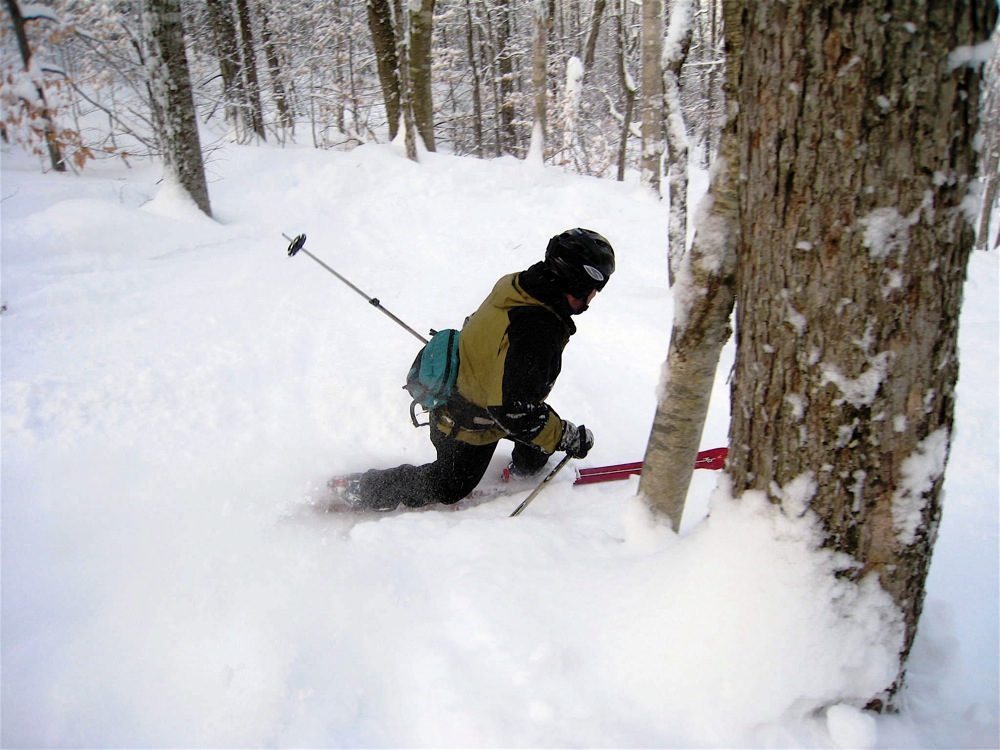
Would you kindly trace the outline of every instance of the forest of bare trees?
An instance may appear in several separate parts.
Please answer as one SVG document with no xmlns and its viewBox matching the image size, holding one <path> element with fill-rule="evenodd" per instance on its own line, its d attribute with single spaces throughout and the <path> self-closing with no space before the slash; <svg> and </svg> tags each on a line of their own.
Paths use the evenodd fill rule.
<svg viewBox="0 0 1000 750">
<path fill-rule="evenodd" d="M 662 42 L 642 38 L 644 17 L 660 36 L 670 25 L 671 13 L 683 18 L 687 36 L 682 55 L 670 60 L 683 106 L 677 113 L 706 164 L 717 142 L 722 62 L 719 0 L 635 3 L 624 0 L 494 0 L 424 0 L 420 3 L 391 0 L 180 0 L 194 104 L 206 134 L 205 150 L 221 140 L 341 147 L 394 138 L 403 123 L 411 156 L 419 147 L 481 157 L 527 157 L 533 137 L 544 161 L 583 174 L 621 178 L 645 162 L 650 184 L 659 185 L 659 172 L 648 165 L 666 151 Z M 144 5 L 158 6 L 157 0 L 63 0 L 26 4 L 27 12 L 15 18 L 16 0 L 7 0 L 8 17 L 3 25 L 3 137 L 37 150 L 60 149 L 77 169 L 93 158 L 160 155 L 140 21 Z M 21 38 L 30 60 L 16 54 Z M 27 84 L 38 90 L 25 97 Z"/>
</svg>

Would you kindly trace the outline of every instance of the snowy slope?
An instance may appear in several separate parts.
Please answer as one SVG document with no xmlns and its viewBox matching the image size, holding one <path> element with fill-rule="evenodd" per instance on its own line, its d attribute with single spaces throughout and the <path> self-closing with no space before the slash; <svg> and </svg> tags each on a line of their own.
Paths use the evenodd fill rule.
<svg viewBox="0 0 1000 750">
<path fill-rule="evenodd" d="M 620 270 L 579 324 L 551 401 L 564 417 L 591 426 L 598 440 L 589 465 L 642 459 L 669 333 L 671 302 L 665 283 L 666 208 L 635 186 L 577 177 L 508 159 L 485 162 L 433 154 L 411 164 L 392 146 L 366 146 L 348 153 L 225 147 L 209 163 L 214 222 L 156 183 L 157 169 L 100 165 L 77 177 L 44 176 L 19 154 L 4 152 L 2 178 L 2 590 L 3 746 L 689 746 L 693 745 L 944 746 L 997 744 L 997 254 L 974 257 L 963 323 L 958 431 L 947 482 L 945 515 L 904 713 L 874 718 L 852 707 L 892 674 L 893 616 L 880 592 L 835 581 L 836 560 L 814 550 L 809 526 L 789 524 L 752 497 L 736 504 L 715 486 L 720 474 L 698 471 L 681 537 L 651 523 L 629 482 L 573 489 L 566 471 L 516 520 L 506 518 L 523 495 L 453 508 L 363 518 L 315 516 L 307 507 L 330 473 L 430 459 L 426 433 L 410 427 L 402 378 L 419 344 L 305 256 L 287 259 L 281 234 L 307 233 L 307 247 L 418 330 L 460 325 L 500 276 L 536 261 L 550 235 L 579 224 L 602 231 L 616 247 Z M 703 448 L 726 444 L 728 361 L 722 365 Z"/>
</svg>

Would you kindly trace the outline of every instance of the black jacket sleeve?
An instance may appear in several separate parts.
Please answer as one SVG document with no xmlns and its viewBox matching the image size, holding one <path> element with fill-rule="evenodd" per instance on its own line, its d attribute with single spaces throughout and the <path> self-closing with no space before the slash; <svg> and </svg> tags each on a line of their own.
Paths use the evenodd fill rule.
<svg viewBox="0 0 1000 750">
<path fill-rule="evenodd" d="M 552 436 L 561 434 L 561 419 L 545 401 L 561 370 L 562 352 L 568 340 L 566 326 L 551 310 L 537 306 L 526 306 L 510 310 L 508 334 L 508 351 L 505 359 L 503 381 L 503 403 L 489 408 L 491 416 L 513 439 L 523 442 L 535 442 L 543 432 L 547 433 L 540 447 L 550 452 L 554 449 Z"/>
</svg>

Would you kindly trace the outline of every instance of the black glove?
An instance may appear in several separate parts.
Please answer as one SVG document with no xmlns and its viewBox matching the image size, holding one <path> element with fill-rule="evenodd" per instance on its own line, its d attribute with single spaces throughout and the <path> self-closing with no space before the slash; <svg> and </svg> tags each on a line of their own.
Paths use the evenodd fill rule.
<svg viewBox="0 0 1000 750">
<path fill-rule="evenodd" d="M 585 457 L 594 444 L 594 437 L 592 432 L 583 425 L 578 427 L 569 421 L 563 421 L 563 434 L 556 450 L 565 452 L 573 458 L 581 459 Z"/>
</svg>

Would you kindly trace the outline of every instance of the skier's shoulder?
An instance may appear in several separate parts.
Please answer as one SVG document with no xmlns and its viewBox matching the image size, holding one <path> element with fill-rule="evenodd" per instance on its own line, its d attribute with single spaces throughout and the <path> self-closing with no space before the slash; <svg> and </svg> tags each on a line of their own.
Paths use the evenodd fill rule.
<svg viewBox="0 0 1000 750">
<path fill-rule="evenodd" d="M 489 295 L 472 318 L 477 323 L 472 328 L 495 325 L 498 321 L 509 334 L 533 334 L 544 338 L 563 339 L 575 333 L 575 325 L 570 316 L 567 302 L 539 264 L 519 272 L 509 273 L 499 278 Z"/>
<path fill-rule="evenodd" d="M 546 305 L 540 304 L 526 304 L 513 307 L 508 310 L 509 335 L 517 335 L 519 332 L 537 338 L 564 339 L 570 331 L 569 326 L 573 321 L 568 321 Z"/>
<path fill-rule="evenodd" d="M 544 263 L 538 263 L 516 275 L 513 284 L 523 299 L 522 307 L 529 309 L 518 313 L 532 320 L 543 321 L 549 326 L 558 323 L 557 328 L 572 333 L 576 330 L 571 318 L 569 308 L 564 294 L 545 267 Z"/>
</svg>

